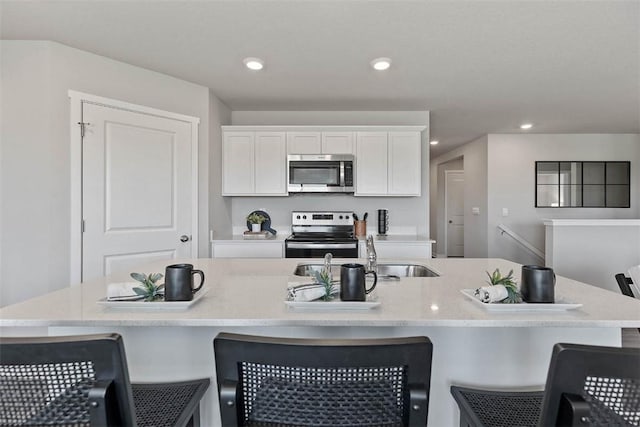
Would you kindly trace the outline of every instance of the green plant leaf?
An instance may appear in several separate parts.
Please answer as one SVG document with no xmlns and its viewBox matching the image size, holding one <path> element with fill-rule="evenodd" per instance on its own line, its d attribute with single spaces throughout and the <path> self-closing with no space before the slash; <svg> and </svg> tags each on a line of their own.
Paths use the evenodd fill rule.
<svg viewBox="0 0 640 427">
<path fill-rule="evenodd" d="M 147 295 L 147 291 L 145 289 L 138 287 L 136 287 L 132 289 L 136 294 L 142 296 Z"/>
<path fill-rule="evenodd" d="M 135 280 L 143 283 L 147 280 L 147 276 L 144 274 L 134 272 L 129 275 Z"/>
<path fill-rule="evenodd" d="M 148 278 L 149 280 L 154 283 L 163 277 L 164 276 L 160 273 L 153 273 L 148 276 Z"/>
</svg>

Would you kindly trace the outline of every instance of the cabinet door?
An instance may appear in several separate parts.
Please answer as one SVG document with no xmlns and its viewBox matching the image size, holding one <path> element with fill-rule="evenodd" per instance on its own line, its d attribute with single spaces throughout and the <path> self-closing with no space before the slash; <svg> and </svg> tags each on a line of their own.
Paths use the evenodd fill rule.
<svg viewBox="0 0 640 427">
<path fill-rule="evenodd" d="M 245 195 L 254 193 L 254 132 L 224 132 L 223 137 L 223 160 L 222 164 L 223 174 L 223 188 L 222 195 Z"/>
<path fill-rule="evenodd" d="M 321 153 L 321 136 L 320 132 L 287 132 L 286 136 L 287 154 L 317 154 Z"/>
<path fill-rule="evenodd" d="M 255 132 L 255 193 L 262 195 L 287 195 L 286 184 L 286 141 L 284 132 Z"/>
<path fill-rule="evenodd" d="M 280 242 L 231 242 L 227 243 L 223 242 L 216 242 L 212 243 L 212 258 L 283 258 L 283 244 L 281 240 Z"/>
<path fill-rule="evenodd" d="M 386 132 L 358 132 L 356 135 L 356 196 L 369 195 L 387 195 L 387 147 L 388 143 Z"/>
<path fill-rule="evenodd" d="M 420 196 L 421 192 L 421 136 L 420 132 L 389 132 L 388 137 L 388 195 Z"/>
<path fill-rule="evenodd" d="M 322 132 L 322 154 L 354 154 L 354 132 Z"/>
</svg>

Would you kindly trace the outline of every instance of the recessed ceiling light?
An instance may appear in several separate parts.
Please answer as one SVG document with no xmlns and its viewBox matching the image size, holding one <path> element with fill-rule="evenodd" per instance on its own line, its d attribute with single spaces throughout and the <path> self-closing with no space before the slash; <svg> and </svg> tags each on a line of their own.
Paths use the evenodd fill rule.
<svg viewBox="0 0 640 427">
<path fill-rule="evenodd" d="M 433 140 L 429 142 L 431 143 L 429 144 L 434 145 L 436 145 L 440 142 L 437 140 Z"/>
<path fill-rule="evenodd" d="M 243 60 L 244 63 L 246 67 L 252 70 L 259 70 L 263 69 L 264 65 L 264 63 L 262 59 L 252 57 L 248 57 Z"/>
<path fill-rule="evenodd" d="M 390 67 L 391 63 L 391 58 L 382 57 L 380 58 L 375 59 L 371 62 L 371 66 L 376 70 L 381 71 L 386 70 Z"/>
<path fill-rule="evenodd" d="M 530 129 L 534 126 L 530 123 L 525 123 L 521 125 L 520 124 L 520 128 L 524 130 Z"/>
</svg>

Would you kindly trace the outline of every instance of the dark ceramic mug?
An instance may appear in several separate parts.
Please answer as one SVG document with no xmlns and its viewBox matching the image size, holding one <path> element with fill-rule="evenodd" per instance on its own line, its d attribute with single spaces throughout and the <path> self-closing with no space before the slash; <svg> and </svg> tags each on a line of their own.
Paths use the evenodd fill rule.
<svg viewBox="0 0 640 427">
<path fill-rule="evenodd" d="M 192 264 L 174 264 L 166 267 L 165 272 L 165 282 L 164 289 L 165 295 L 164 297 L 165 301 L 189 301 L 193 299 L 193 295 L 202 288 L 205 279 L 204 274 L 201 270 L 194 269 Z M 193 282 L 193 276 L 196 274 L 200 275 L 200 283 L 198 287 L 194 289 Z"/>
<path fill-rule="evenodd" d="M 524 301 L 528 303 L 554 303 L 555 299 L 554 290 L 556 279 L 555 273 L 551 268 L 533 265 L 524 265 L 522 267 L 520 292 Z"/>
<path fill-rule="evenodd" d="M 348 264 L 343 264 L 341 267 L 340 282 L 340 299 L 343 301 L 365 301 L 367 295 L 376 287 L 377 281 L 377 274 L 373 271 L 366 271 L 364 265 L 353 263 Z M 373 274 L 374 278 L 374 282 L 370 288 L 366 290 L 365 277 L 368 274 Z"/>
</svg>

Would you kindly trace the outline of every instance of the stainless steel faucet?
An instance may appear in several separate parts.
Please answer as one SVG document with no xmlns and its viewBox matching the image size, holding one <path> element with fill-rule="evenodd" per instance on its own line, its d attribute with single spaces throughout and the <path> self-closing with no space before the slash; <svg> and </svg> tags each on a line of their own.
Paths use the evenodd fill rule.
<svg viewBox="0 0 640 427">
<path fill-rule="evenodd" d="M 332 254 L 330 253 L 326 253 L 324 257 L 324 270 L 331 278 L 331 270 Z"/>
<path fill-rule="evenodd" d="M 377 256 L 375 248 L 373 239 L 373 235 L 368 235 L 366 239 L 367 264 L 367 271 L 373 271 L 377 273 Z"/>
</svg>

